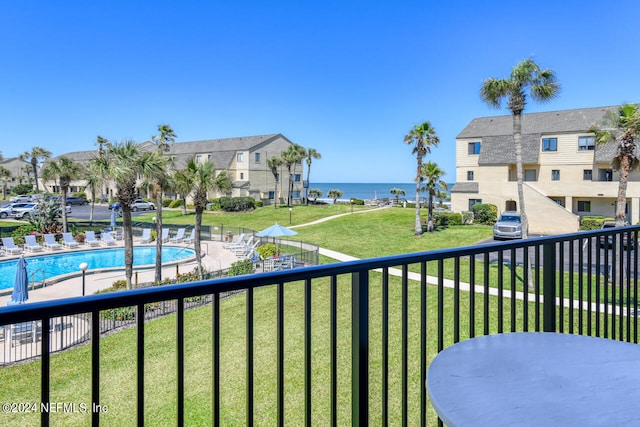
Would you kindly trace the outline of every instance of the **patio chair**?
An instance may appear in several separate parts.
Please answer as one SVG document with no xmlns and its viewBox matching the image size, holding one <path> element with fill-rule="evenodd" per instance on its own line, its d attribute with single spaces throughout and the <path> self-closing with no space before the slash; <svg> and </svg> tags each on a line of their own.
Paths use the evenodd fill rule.
<svg viewBox="0 0 640 427">
<path fill-rule="evenodd" d="M 62 244 L 68 248 L 77 248 L 79 247 L 79 243 L 74 239 L 72 233 L 70 232 L 64 232 L 63 235 Z"/>
<path fill-rule="evenodd" d="M 184 240 L 185 228 L 179 228 L 175 236 L 170 238 L 169 241 L 170 242 L 175 243 L 179 243 L 183 241 Z"/>
<path fill-rule="evenodd" d="M 90 246 L 99 246 L 100 244 L 95 235 L 95 231 L 89 230 L 90 231 L 86 231 L 85 236 L 85 242 L 84 240 L 85 245 Z"/>
<path fill-rule="evenodd" d="M 223 248 L 228 249 L 229 249 L 242 243 L 244 239 L 245 234 L 244 233 L 240 233 L 235 240 L 231 242 L 223 243 Z"/>
<path fill-rule="evenodd" d="M 258 247 L 253 243 L 253 236 L 251 236 L 246 242 L 242 242 L 236 245 L 229 247 L 228 249 L 237 254 L 238 253 L 243 253 L 247 252 L 247 250 L 253 246 L 253 248 L 254 248 Z"/>
<path fill-rule="evenodd" d="M 151 241 L 151 229 L 147 228 L 145 228 L 142 230 L 142 234 L 139 240 L 139 243 L 143 244 L 152 242 Z"/>
<path fill-rule="evenodd" d="M 24 247 L 26 251 L 33 252 L 35 252 L 42 251 L 44 247 L 37 243 L 35 235 L 26 235 L 25 237 L 24 235 L 25 242 Z"/>
<path fill-rule="evenodd" d="M 118 244 L 117 243 L 111 232 L 105 232 L 107 233 L 102 233 L 102 242 L 103 244 L 109 246 Z"/>
<path fill-rule="evenodd" d="M 169 239 L 169 230 L 168 228 L 164 228 L 163 227 L 161 236 L 162 242 L 167 242 Z"/>
<path fill-rule="evenodd" d="M 62 249 L 62 247 L 55 239 L 54 235 L 52 234 L 44 234 L 44 241 L 43 245 L 45 249 L 53 250 L 56 249 Z"/>
<path fill-rule="evenodd" d="M 13 237 L 3 237 L 2 240 L 5 252 L 6 252 L 11 255 L 17 254 L 21 254 L 23 251 L 23 249 L 15 245 L 15 243 Z"/>
<path fill-rule="evenodd" d="M 183 239 L 183 242 L 189 244 L 193 243 L 195 239 L 195 228 L 193 228 L 189 236 Z"/>
</svg>

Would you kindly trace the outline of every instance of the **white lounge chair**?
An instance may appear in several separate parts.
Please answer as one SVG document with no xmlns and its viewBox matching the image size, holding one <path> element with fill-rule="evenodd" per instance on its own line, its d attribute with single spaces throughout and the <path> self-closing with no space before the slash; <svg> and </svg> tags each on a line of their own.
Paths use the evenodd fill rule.
<svg viewBox="0 0 640 427">
<path fill-rule="evenodd" d="M 169 230 L 168 228 L 164 228 L 163 227 L 161 236 L 162 242 L 167 242 L 169 239 Z"/>
<path fill-rule="evenodd" d="M 79 247 L 79 243 L 74 239 L 71 232 L 67 232 L 62 234 L 63 237 L 62 242 L 63 245 L 69 248 L 77 248 Z"/>
<path fill-rule="evenodd" d="M 139 243 L 143 244 L 152 242 L 151 241 L 151 229 L 147 228 L 146 228 L 142 230 L 142 235 L 139 240 Z"/>
<path fill-rule="evenodd" d="M 15 245 L 15 243 L 13 237 L 3 237 L 2 240 L 5 252 L 6 252 L 11 255 L 17 254 L 21 254 L 23 251 L 23 249 Z"/>
<path fill-rule="evenodd" d="M 103 233 L 102 234 L 102 243 L 105 245 L 116 245 L 117 243 L 111 232 L 105 232 Z"/>
<path fill-rule="evenodd" d="M 88 230 L 85 234 L 85 242 L 84 240 L 85 245 L 90 246 L 99 246 L 100 244 L 95 235 L 95 231 Z"/>
<path fill-rule="evenodd" d="M 195 229 L 194 227 L 191 231 L 191 234 L 187 237 L 183 239 L 183 242 L 189 244 L 193 243 L 195 239 Z"/>
<path fill-rule="evenodd" d="M 24 235 L 25 242 L 24 247 L 26 251 L 33 252 L 35 252 L 42 251 L 44 247 L 37 243 L 35 235 L 26 235 L 25 237 Z"/>
<path fill-rule="evenodd" d="M 52 234 L 45 234 L 44 237 L 44 241 L 43 245 L 45 249 L 53 250 L 56 249 L 62 249 L 62 247 L 55 239 L 54 235 Z"/>
<path fill-rule="evenodd" d="M 244 238 L 245 234 L 244 233 L 240 233 L 235 240 L 231 242 L 223 243 L 223 248 L 228 249 L 233 248 L 231 247 L 236 247 L 241 244 L 243 243 Z"/>
<path fill-rule="evenodd" d="M 183 241 L 184 240 L 185 228 L 179 228 L 175 236 L 170 238 L 169 241 L 170 242 L 175 243 L 179 243 Z"/>
</svg>

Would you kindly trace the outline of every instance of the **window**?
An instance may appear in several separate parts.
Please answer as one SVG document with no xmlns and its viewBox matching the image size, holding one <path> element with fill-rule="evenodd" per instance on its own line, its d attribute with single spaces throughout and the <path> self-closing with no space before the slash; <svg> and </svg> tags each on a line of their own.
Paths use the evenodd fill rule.
<svg viewBox="0 0 640 427">
<path fill-rule="evenodd" d="M 237 161 L 238 163 L 243 162 L 243 154 L 244 153 L 240 152 L 238 153 L 237 154 Z"/>
<path fill-rule="evenodd" d="M 524 170 L 524 181 L 536 181 L 536 170 L 534 169 L 528 169 Z"/>
<path fill-rule="evenodd" d="M 557 151 L 557 138 L 543 138 L 542 141 L 542 151 Z"/>
<path fill-rule="evenodd" d="M 473 181 L 474 179 L 474 171 L 467 171 L 467 180 L 469 181 Z"/>
<path fill-rule="evenodd" d="M 256 163 L 260 163 L 260 153 L 258 152 L 256 152 L 254 156 L 255 156 L 254 159 Z"/>
<path fill-rule="evenodd" d="M 557 181 L 560 180 L 560 170 L 552 170 L 551 173 L 551 177 L 553 181 Z"/>
<path fill-rule="evenodd" d="M 590 201 L 578 201 L 578 211 L 581 212 L 589 212 L 591 211 L 590 206 Z"/>
<path fill-rule="evenodd" d="M 481 204 L 482 202 L 482 200 L 480 199 L 469 199 L 469 211 L 472 211 L 475 204 Z"/>
<path fill-rule="evenodd" d="M 301 175 L 299 174 L 295 174 L 294 177 L 294 181 L 296 182 L 300 182 L 301 180 Z"/>
<path fill-rule="evenodd" d="M 200 164 L 201 162 L 202 164 L 202 155 L 198 154 L 197 156 L 196 154 L 196 163 Z"/>
<path fill-rule="evenodd" d="M 273 191 L 269 191 L 268 195 L 268 199 L 271 200 L 275 199 L 275 192 Z"/>
<path fill-rule="evenodd" d="M 244 173 L 242 172 L 240 172 L 240 180 L 243 180 L 244 178 Z"/>
<path fill-rule="evenodd" d="M 593 136 L 582 136 L 578 138 L 578 150 L 580 151 L 593 150 L 595 149 L 595 137 Z"/>
<path fill-rule="evenodd" d="M 468 144 L 468 154 L 472 154 L 475 155 L 480 154 L 480 142 L 471 142 L 469 143 Z"/>
<path fill-rule="evenodd" d="M 598 180 L 601 181 L 612 181 L 613 179 L 613 173 L 612 169 L 599 169 L 598 172 Z"/>
<path fill-rule="evenodd" d="M 592 179 L 592 170 L 583 170 L 583 180 L 591 181 Z"/>
</svg>

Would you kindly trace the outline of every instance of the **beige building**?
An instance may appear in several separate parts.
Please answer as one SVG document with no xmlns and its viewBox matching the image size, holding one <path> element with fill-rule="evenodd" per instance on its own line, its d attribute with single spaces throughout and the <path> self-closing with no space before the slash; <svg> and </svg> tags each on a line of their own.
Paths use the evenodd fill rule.
<svg viewBox="0 0 640 427">
<path fill-rule="evenodd" d="M 194 158 L 199 162 L 212 161 L 218 173 L 225 169 L 233 182 L 232 196 L 248 196 L 265 203 L 272 203 L 276 198 L 280 204 L 286 202 L 289 179 L 286 165 L 278 169 L 278 183 L 267 163 L 267 159 L 281 155 L 292 142 L 281 134 L 206 140 L 189 142 L 177 142 L 171 145 L 166 155 L 172 157 L 175 170 L 184 168 L 189 159 Z M 294 203 L 299 203 L 303 195 L 302 162 L 299 162 L 292 171 L 293 191 L 292 196 Z M 72 159 L 85 163 L 97 155 L 97 150 L 91 150 L 64 154 Z M 71 192 L 83 190 L 85 186 L 82 181 L 72 183 Z M 141 149 L 150 150 L 157 149 L 152 142 L 147 141 L 140 144 Z M 115 197 L 117 189 L 112 185 L 107 185 L 107 198 Z M 48 191 L 56 192 L 60 190 L 54 182 L 45 182 Z M 209 195 L 213 198 L 224 195 L 215 193 Z M 86 189 L 88 197 L 92 198 L 90 191 Z M 142 187 L 140 193 L 145 194 Z"/>
<path fill-rule="evenodd" d="M 593 125 L 602 125 L 607 112 L 618 107 L 599 107 L 582 109 L 526 114 L 522 114 L 522 157 L 524 173 L 524 192 L 530 233 L 554 234 L 578 231 L 580 217 L 594 215 L 614 217 L 618 188 L 619 173 L 612 170 L 611 164 L 617 145 L 612 143 L 596 147 L 594 135 L 586 131 Z M 499 211 L 518 210 L 515 155 L 513 141 L 512 115 L 473 119 L 456 138 L 456 183 L 451 190 L 452 210 L 456 212 L 467 211 L 476 203 L 488 203 L 496 205 Z M 640 172 L 631 172 L 627 193 L 627 220 L 635 224 L 640 220 Z"/>
<path fill-rule="evenodd" d="M 0 180 L 2 191 L 6 190 L 7 195 L 11 194 L 11 189 L 18 184 L 34 184 L 34 178 L 32 165 L 28 162 L 22 160 L 18 157 L 6 158 L 0 160 L 0 165 L 10 172 L 11 176 L 4 179 Z"/>
</svg>

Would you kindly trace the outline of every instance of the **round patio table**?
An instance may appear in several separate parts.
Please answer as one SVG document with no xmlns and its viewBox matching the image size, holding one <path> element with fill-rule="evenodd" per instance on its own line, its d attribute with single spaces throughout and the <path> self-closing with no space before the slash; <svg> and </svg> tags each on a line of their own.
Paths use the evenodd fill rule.
<svg viewBox="0 0 640 427">
<path fill-rule="evenodd" d="M 455 344 L 439 353 L 428 368 L 427 388 L 431 403 L 439 417 L 448 427 L 467 426 L 640 426 L 640 345 L 594 337 L 555 333 L 530 332 L 526 333 L 507 333 L 477 337 Z"/>
</svg>

